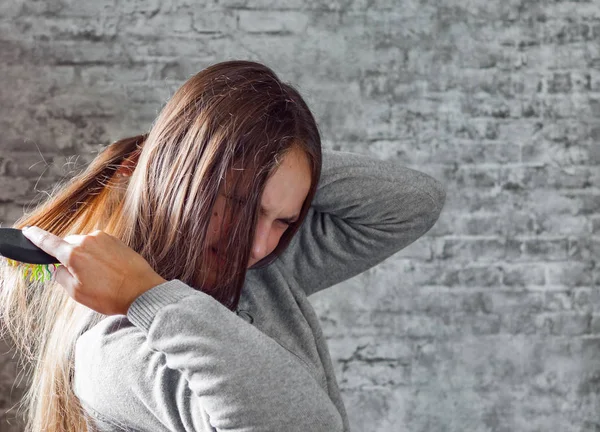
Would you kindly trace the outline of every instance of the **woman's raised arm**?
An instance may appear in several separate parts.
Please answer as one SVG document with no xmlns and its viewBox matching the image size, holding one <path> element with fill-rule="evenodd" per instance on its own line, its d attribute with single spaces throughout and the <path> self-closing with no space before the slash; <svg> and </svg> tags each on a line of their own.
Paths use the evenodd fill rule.
<svg viewBox="0 0 600 432">
<path fill-rule="evenodd" d="M 347 152 L 324 150 L 322 171 L 318 189 L 306 219 L 283 254 L 275 263 L 283 268 L 286 273 L 297 279 L 308 296 L 364 272 L 409 245 L 423 235 L 435 224 L 445 203 L 445 191 L 441 182 L 426 174 L 403 166 L 396 162 L 379 160 L 362 155 Z"/>
</svg>

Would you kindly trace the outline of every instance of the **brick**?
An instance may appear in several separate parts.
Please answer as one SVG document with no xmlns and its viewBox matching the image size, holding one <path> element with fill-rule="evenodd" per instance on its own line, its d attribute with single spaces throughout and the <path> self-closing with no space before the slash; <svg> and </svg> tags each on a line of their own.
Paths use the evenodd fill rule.
<svg viewBox="0 0 600 432">
<path fill-rule="evenodd" d="M 528 263 L 524 264 L 520 263 L 505 263 L 500 267 L 502 275 L 502 285 L 510 287 L 527 287 L 542 286 L 546 284 L 545 267 L 541 264 L 536 264 Z"/>
<path fill-rule="evenodd" d="M 547 20 L 542 28 L 543 28 L 543 43 L 551 45 L 554 44 L 570 44 L 578 42 L 586 42 L 594 39 L 593 28 L 590 23 L 577 21 L 567 20 L 566 21 L 564 15 L 558 19 Z"/>
<path fill-rule="evenodd" d="M 340 377 L 340 385 L 343 385 L 345 389 L 361 389 L 367 386 L 391 386 L 406 385 L 410 383 L 409 375 L 410 371 L 409 366 L 398 364 L 398 361 L 376 361 L 358 362 L 354 361 L 345 364 L 344 369 Z"/>
<path fill-rule="evenodd" d="M 391 424 L 395 430 L 403 430 L 405 407 L 400 402 L 402 397 L 408 397 L 412 393 L 405 388 L 401 387 L 390 388 L 380 387 L 369 387 L 356 391 L 349 390 L 345 392 L 352 406 L 357 406 L 357 412 L 349 413 L 349 420 L 352 424 L 356 424 L 358 429 L 363 430 L 368 429 L 371 425 L 386 425 L 391 423 L 382 419 L 385 417 L 390 418 L 391 416 L 395 417 Z"/>
<path fill-rule="evenodd" d="M 240 30 L 250 33 L 301 33 L 306 31 L 309 21 L 309 17 L 306 13 L 293 11 L 257 11 L 243 10 L 239 12 L 239 26 Z"/>
<path fill-rule="evenodd" d="M 226 10 L 215 10 L 195 9 L 193 13 L 193 18 L 192 27 L 195 32 L 202 33 L 226 34 L 236 30 L 237 27 L 238 15 L 232 11 Z"/>
<path fill-rule="evenodd" d="M 427 238 L 422 238 L 418 241 L 413 243 L 402 250 L 395 255 L 396 257 L 401 258 L 411 258 L 415 259 L 428 261 L 432 259 L 431 243 Z"/>
<path fill-rule="evenodd" d="M 450 199 L 448 199 L 444 207 L 446 211 L 461 211 L 471 213 L 479 212 L 481 211 L 503 213 L 507 206 L 514 202 L 513 194 L 498 192 L 497 188 L 485 188 L 463 187 L 460 194 L 454 192 L 453 188 L 449 190 Z M 433 176 L 446 184 L 452 184 L 452 180 L 447 172 L 450 168 L 444 167 L 438 170 L 436 166 L 429 165 L 429 171 Z"/>
<path fill-rule="evenodd" d="M 585 215 L 592 215 L 600 213 L 600 194 L 596 194 L 591 192 L 587 193 L 582 193 L 582 194 L 574 192 L 572 193 L 565 193 L 565 197 L 578 201 L 579 205 L 576 211 L 576 214 Z"/>
<path fill-rule="evenodd" d="M 414 355 L 411 347 L 404 342 L 375 338 L 369 338 L 372 342 L 353 346 L 354 351 L 336 360 L 341 364 L 340 372 L 341 380 L 345 388 L 361 388 L 365 386 L 390 384 L 388 385 L 408 384 L 408 374 L 410 370 L 406 368 Z M 382 346 L 388 349 L 381 350 Z"/>
<path fill-rule="evenodd" d="M 596 19 L 600 18 L 600 12 L 596 6 L 595 2 L 574 0 L 572 1 L 559 1 L 551 3 L 544 7 L 544 11 L 548 18 L 554 18 L 562 20 L 569 18 L 577 18 L 584 17 L 588 19 Z"/>
<path fill-rule="evenodd" d="M 547 95 L 544 99 L 540 101 L 540 109 L 544 117 L 552 119 L 563 119 L 578 118 L 582 120 L 587 120 L 594 117 L 597 110 L 597 100 L 591 98 L 587 95 L 583 94 L 574 94 L 567 96 L 560 94 Z"/>
<path fill-rule="evenodd" d="M 501 119 L 520 117 L 519 107 L 515 105 L 510 104 L 503 100 L 499 100 L 488 96 L 479 95 L 471 98 L 466 98 L 463 100 L 461 110 L 466 114 L 473 117 L 481 117 Z"/>
<path fill-rule="evenodd" d="M 569 258 L 574 260 L 587 261 L 600 257 L 600 239 L 598 239 L 587 237 L 582 237 L 578 238 L 568 238 L 568 248 Z"/>
<path fill-rule="evenodd" d="M 126 2 L 120 4 L 118 9 L 120 13 L 125 14 L 139 13 L 143 13 L 149 16 L 156 16 L 161 9 L 161 0 L 133 0 Z"/>
<path fill-rule="evenodd" d="M 548 265 L 547 272 L 548 284 L 569 287 L 589 287 L 592 283 L 592 274 L 591 261 L 589 262 L 579 262 L 553 263 Z"/>
<path fill-rule="evenodd" d="M 355 28 L 359 28 L 361 33 L 368 33 L 368 37 L 372 42 L 375 49 L 379 50 L 383 48 L 391 48 L 395 46 L 403 48 L 409 48 L 419 41 L 419 37 L 415 31 L 420 30 L 420 36 L 431 36 L 430 32 L 433 30 L 426 26 L 429 18 L 425 15 L 419 13 L 412 15 L 404 11 L 392 10 L 385 13 L 374 10 L 367 10 L 366 13 L 350 13 L 343 17 L 341 23 Z M 408 61 L 415 61 L 420 62 L 418 58 L 413 57 Z M 409 64 L 409 69 L 412 69 Z"/>
<path fill-rule="evenodd" d="M 132 40 L 128 46 L 123 48 L 123 52 L 126 53 L 127 58 L 134 62 L 145 64 L 156 62 L 163 64 L 167 62 L 176 61 L 183 59 L 198 61 L 212 59 L 214 54 L 213 48 L 202 39 L 202 36 L 196 37 L 189 35 L 163 39 L 159 39 L 150 44 Z M 116 59 L 108 64 L 120 63 Z M 202 69 L 201 66 L 198 71 Z"/>
<path fill-rule="evenodd" d="M 567 259 L 568 253 L 568 243 L 567 239 L 515 239 L 514 238 L 507 241 L 507 261 L 513 262 L 536 261 L 563 261 Z"/>
<path fill-rule="evenodd" d="M 304 1 L 300 0 L 294 0 L 287 2 L 288 6 L 300 9 L 307 8 L 322 11 L 364 11 L 368 12 L 373 9 L 380 11 L 396 11 L 396 5 L 393 0 L 383 0 L 379 1 L 375 4 L 365 0 L 355 0 L 351 1 L 339 0 L 308 0 Z M 408 16 L 413 13 L 411 12 L 418 9 L 418 4 L 411 0 L 402 5 Z M 256 5 L 269 4 L 275 4 L 280 8 L 282 3 L 275 0 L 249 0 L 249 4 Z"/>
<path fill-rule="evenodd" d="M 67 94 L 73 87 L 76 80 L 76 69 L 72 66 L 41 66 L 29 67 L 25 65 L 5 65 L 0 68 L 2 75 L 14 85 L 5 89 L 3 93 L 4 97 L 13 99 L 18 97 L 32 105 L 36 104 L 45 103 L 54 96 L 62 92 Z M 0 112 L 9 108 L 15 109 L 5 105 L 0 107 Z"/>
<path fill-rule="evenodd" d="M 500 285 L 502 274 L 502 269 L 489 265 L 484 267 L 468 267 L 457 269 L 450 268 L 442 274 L 442 277 L 438 283 L 444 285 L 458 287 L 494 287 Z"/>
<path fill-rule="evenodd" d="M 536 316 L 535 319 L 536 326 L 546 334 L 565 336 L 579 336 L 591 333 L 590 332 L 591 316 L 587 314 L 544 313 Z"/>
<path fill-rule="evenodd" d="M 496 262 L 505 259 L 506 253 L 506 249 L 505 242 L 501 239 L 472 239 L 462 238 L 460 239 L 441 239 L 437 241 L 434 247 L 434 258 L 468 263 L 477 261 L 488 262 Z"/>
<path fill-rule="evenodd" d="M 521 190 L 518 196 L 512 195 L 512 199 L 507 199 L 507 202 L 512 203 L 514 199 L 519 199 L 522 203 L 522 208 L 534 212 L 541 212 L 551 215 L 557 215 L 584 216 L 590 213 L 593 203 L 588 203 L 589 208 L 585 205 L 588 195 L 581 195 L 574 192 L 564 191 L 565 192 L 548 189 L 537 189 L 534 194 L 529 190 Z"/>
<path fill-rule="evenodd" d="M 415 264 L 403 263 L 396 265 L 396 271 L 401 272 L 403 283 L 409 286 L 435 285 L 453 287 L 474 287 L 478 288 L 499 286 L 502 276 L 503 269 L 501 268 L 487 264 L 481 267 L 465 267 L 460 265 L 456 266 L 449 264 L 442 265 L 437 263 L 433 265 L 424 263 Z"/>
<path fill-rule="evenodd" d="M 55 15 L 59 13 L 65 9 L 65 5 L 61 2 L 56 0 L 50 0 L 52 1 L 38 2 L 24 2 L 23 6 L 21 10 L 21 14 L 34 15 L 42 15 L 46 16 L 51 15 Z"/>
<path fill-rule="evenodd" d="M 222 7 L 227 8 L 244 8 L 248 7 L 248 4 L 252 4 L 250 0 L 221 0 L 219 3 Z"/>
<path fill-rule="evenodd" d="M 590 72 L 586 70 L 582 71 L 573 71 L 570 73 L 573 90 L 573 92 L 578 92 L 583 93 L 592 90 L 592 77 Z"/>
<path fill-rule="evenodd" d="M 486 236 L 511 236 L 523 234 L 530 234 L 534 226 L 535 220 L 534 216 L 521 212 L 512 212 L 499 219 L 498 214 L 470 214 L 462 212 L 456 212 L 444 211 L 443 215 L 428 233 L 428 235 L 437 236 L 447 235 Z"/>
<path fill-rule="evenodd" d="M 492 312 L 492 300 L 489 292 L 479 292 L 475 290 L 468 292 L 447 292 L 433 286 L 431 289 L 423 288 L 423 295 L 415 296 L 410 296 L 408 300 L 402 301 L 398 300 L 399 307 L 398 311 L 409 313 L 420 313 L 430 315 L 437 315 L 444 314 L 450 308 L 458 313 L 473 314 L 488 314 Z"/>
<path fill-rule="evenodd" d="M 23 7 L 26 2 L 25 0 L 15 0 L 13 1 L 8 1 L 0 3 L 0 16 L 4 19 L 11 19 L 19 16 L 22 12 Z"/>
<path fill-rule="evenodd" d="M 117 34 L 117 28 L 119 16 L 103 14 L 92 17 L 70 17 L 58 16 L 49 18 L 42 20 L 36 17 L 23 17 L 14 23 L 15 30 L 28 34 L 33 40 L 47 41 L 70 40 L 108 41 L 114 39 Z"/>
<path fill-rule="evenodd" d="M 461 314 L 455 313 L 452 317 L 452 323 L 455 328 L 455 335 L 457 336 L 463 332 L 468 335 L 479 336 L 487 336 L 499 334 L 501 330 L 501 317 L 497 315 L 489 314 L 482 315 L 478 314 Z"/>
<path fill-rule="evenodd" d="M 590 69 L 585 72 L 587 72 L 587 76 L 589 76 L 589 90 L 596 92 L 600 91 L 600 70 L 594 69 Z"/>
<path fill-rule="evenodd" d="M 499 180 L 503 187 L 527 189 L 582 189 L 589 188 L 591 184 L 590 180 L 592 176 L 598 169 L 594 167 L 570 167 L 566 168 L 544 165 L 546 166 L 516 166 L 508 168 L 502 168 L 498 174 Z"/>
<path fill-rule="evenodd" d="M 141 64 L 133 66 L 126 66 L 125 65 L 94 65 L 82 67 L 78 69 L 80 78 L 83 85 L 88 86 L 108 87 L 115 84 L 123 83 L 123 85 L 127 85 L 132 82 L 142 82 L 153 78 L 155 79 L 160 76 L 153 75 L 154 70 L 153 65 L 145 65 Z"/>
<path fill-rule="evenodd" d="M 127 35 L 131 34 L 137 37 L 142 36 L 155 39 L 158 35 L 166 33 L 181 34 L 189 34 L 192 29 L 192 16 L 188 13 L 181 13 L 149 15 L 137 12 L 128 17 L 128 25 L 123 27 L 122 34 Z"/>
<path fill-rule="evenodd" d="M 167 0 L 159 3 L 160 10 L 157 10 L 155 4 L 152 2 L 147 2 L 147 6 L 150 10 L 146 10 L 142 7 L 138 6 L 134 6 L 130 12 L 131 13 L 135 13 L 140 11 L 150 15 L 157 13 L 176 13 L 191 12 L 197 10 L 212 10 L 219 9 L 225 11 L 224 6 L 228 2 L 224 0 L 217 2 L 210 0 Z"/>
<path fill-rule="evenodd" d="M 550 312 L 572 311 L 575 309 L 579 310 L 577 302 L 575 299 L 575 292 L 585 290 L 585 288 L 580 288 L 580 289 L 565 291 L 548 291 L 543 293 L 544 297 L 544 310 Z M 579 293 L 578 298 L 583 297 Z"/>
<path fill-rule="evenodd" d="M 600 216 L 595 217 L 593 216 L 591 217 L 592 229 L 592 233 L 596 234 L 600 234 Z"/>
<path fill-rule="evenodd" d="M 171 94 L 175 92 L 182 82 L 198 73 L 197 67 L 186 59 L 179 58 L 175 60 L 167 61 L 163 63 L 154 63 L 149 68 L 148 79 L 145 81 L 156 81 L 167 82 L 170 84 L 167 87 Z"/>
<path fill-rule="evenodd" d="M 591 54 L 589 50 L 589 44 L 581 43 L 575 43 L 566 45 L 546 44 L 541 44 L 537 46 L 528 47 L 526 51 L 523 53 L 524 59 L 528 65 L 538 65 L 543 64 L 545 69 L 549 71 L 558 70 L 584 69 L 589 67 L 592 60 L 596 58 L 596 54 Z"/>
<path fill-rule="evenodd" d="M 536 316 L 528 312 L 518 311 L 511 311 L 502 315 L 502 319 L 500 332 L 501 334 L 520 335 L 533 335 L 540 332 L 538 322 L 535 320 Z"/>
<path fill-rule="evenodd" d="M 93 117 L 83 117 L 80 115 L 76 114 L 72 116 L 64 116 L 51 120 L 49 125 L 42 128 L 38 127 L 31 130 L 11 143 L 8 143 L 9 147 L 18 149 L 24 141 L 24 137 L 37 143 L 42 151 L 60 151 L 71 152 L 76 150 L 85 151 L 84 144 L 110 143 L 106 132 L 111 122 L 105 117 L 99 121 Z M 40 118 L 47 121 L 47 115 Z"/>
<path fill-rule="evenodd" d="M 119 109 L 115 104 L 114 96 L 111 92 L 104 95 L 97 92 L 92 96 L 81 93 L 64 94 L 58 95 L 48 100 L 46 109 L 49 116 L 56 118 L 67 118 L 95 116 L 112 116 L 117 114 Z"/>
<path fill-rule="evenodd" d="M 372 311 L 381 312 L 432 315 L 444 314 L 448 309 L 468 313 L 491 313 L 490 296 L 490 291 L 480 291 L 476 289 L 469 289 L 465 291 L 455 291 L 441 286 L 424 286 L 420 288 L 418 293 L 413 291 L 408 287 L 396 286 L 390 289 L 391 283 L 379 289 L 380 284 L 369 284 L 367 291 L 369 298 L 369 305 L 364 309 L 355 305 L 352 309 L 363 311 Z M 392 273 L 383 277 L 374 278 L 372 280 L 393 278 L 394 274 Z M 330 310 L 325 312 L 329 315 L 334 312 Z M 392 291 L 394 295 L 390 295 Z"/>
<path fill-rule="evenodd" d="M 568 167 L 571 165 L 600 165 L 600 154 L 595 143 L 589 141 L 577 142 L 555 142 L 544 140 L 537 140 L 534 142 L 522 144 L 522 161 L 528 163 L 551 163 Z"/>
<path fill-rule="evenodd" d="M 109 13 L 113 11 L 117 8 L 117 0 L 100 0 L 92 2 L 85 2 L 74 0 L 49 0 L 42 2 L 24 2 L 21 15 L 31 16 L 32 15 L 42 15 L 44 19 L 49 16 L 90 17 L 100 14 Z M 139 8 L 141 1 L 136 1 Z"/>
<path fill-rule="evenodd" d="M 513 163 L 519 162 L 521 150 L 519 146 L 511 143 L 474 143 L 470 141 L 457 139 L 441 141 L 434 138 L 429 142 L 423 143 L 417 147 L 414 140 L 405 139 L 389 140 L 372 140 L 368 145 L 369 154 L 378 157 L 387 158 L 398 157 L 403 163 L 415 166 L 433 163 L 440 164 L 445 162 L 451 157 L 457 162 L 468 164 L 490 163 L 492 164 Z"/>
<path fill-rule="evenodd" d="M 459 188 L 465 187 L 482 188 L 494 188 L 499 182 L 500 171 L 498 169 L 490 168 L 486 168 L 478 166 L 460 166 L 457 171 L 451 170 L 447 170 L 447 179 L 453 182 Z"/>
<path fill-rule="evenodd" d="M 594 315 L 592 318 L 590 325 L 590 330 L 592 334 L 596 335 L 600 335 L 600 315 Z"/>
<path fill-rule="evenodd" d="M 471 140 L 478 142 L 485 140 L 492 140 L 511 141 L 508 137 L 501 136 L 499 131 L 502 126 L 500 121 L 493 119 L 472 118 L 454 113 L 445 113 L 438 119 L 434 119 L 430 120 L 431 128 L 447 136 L 452 140 L 457 139 L 465 143 Z"/>
<path fill-rule="evenodd" d="M 259 10 L 293 10 L 313 7 L 319 3 L 318 1 L 292 0 L 283 2 L 275 0 L 225 0 L 218 3 L 224 7 L 229 8 L 258 9 Z M 333 1 L 331 4 L 335 4 Z"/>
<path fill-rule="evenodd" d="M 590 234 L 590 226 L 585 215 L 579 216 L 572 216 L 564 214 L 558 215 L 549 213 L 547 214 L 541 214 L 536 217 L 533 225 L 532 226 L 535 234 L 568 235 L 575 235 Z"/>
<path fill-rule="evenodd" d="M 58 66 L 87 65 L 125 63 L 129 61 L 126 51 L 121 45 L 113 41 L 109 42 L 99 42 L 84 40 L 68 40 L 54 42 L 41 40 L 27 46 L 25 57 L 34 64 L 54 65 Z"/>
<path fill-rule="evenodd" d="M 326 91 L 323 87 L 323 92 L 319 95 L 312 98 L 310 106 L 314 107 L 315 111 L 319 113 L 320 122 L 324 127 L 328 127 L 330 131 L 330 137 L 337 142 L 352 142 L 348 147 L 351 152 L 354 145 L 364 143 L 364 139 L 357 139 L 357 137 L 361 137 L 364 132 L 364 126 L 356 123 L 353 119 L 362 115 L 364 108 L 355 102 L 359 97 L 359 89 L 357 83 L 332 83 Z M 333 100 L 331 95 L 337 93 L 343 93 Z M 296 87 L 301 91 L 303 86 Z M 317 92 L 321 86 L 317 86 Z"/>
<path fill-rule="evenodd" d="M 547 83 L 547 89 L 548 93 L 569 93 L 572 89 L 573 83 L 572 85 L 571 74 L 568 72 L 560 73 L 556 72 L 549 79 Z"/>
<path fill-rule="evenodd" d="M 575 310 L 579 312 L 590 313 L 596 313 L 600 312 L 600 291 L 596 286 L 591 288 L 578 288 L 573 290 L 573 305 Z"/>
</svg>

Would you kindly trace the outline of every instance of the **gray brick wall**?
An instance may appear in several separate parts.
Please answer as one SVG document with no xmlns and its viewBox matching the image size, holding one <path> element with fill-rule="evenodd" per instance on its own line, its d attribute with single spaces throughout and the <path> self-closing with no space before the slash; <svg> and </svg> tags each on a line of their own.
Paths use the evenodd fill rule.
<svg viewBox="0 0 600 432">
<path fill-rule="evenodd" d="M 163 103 L 188 76 L 217 61 L 243 57 L 267 63 L 305 95 L 320 122 L 326 146 L 395 160 L 435 176 L 448 186 L 447 204 L 438 223 L 426 236 L 373 269 L 312 298 L 326 333 L 354 431 L 470 431 L 485 432 L 600 431 L 600 265 L 600 86 L 600 2 L 549 0 L 381 0 L 286 0 L 141 0 L 121 2 L 114 0 L 2 0 L 0 6 L 0 220 L 5 226 L 13 222 L 40 192 L 92 158 L 100 145 L 147 129 Z M 11 352 L 4 346 L 0 360 L 0 410 L 7 410 L 16 403 L 20 391 Z M 20 430 L 7 424 L 13 410 L 0 419 L 0 432 Z"/>
</svg>

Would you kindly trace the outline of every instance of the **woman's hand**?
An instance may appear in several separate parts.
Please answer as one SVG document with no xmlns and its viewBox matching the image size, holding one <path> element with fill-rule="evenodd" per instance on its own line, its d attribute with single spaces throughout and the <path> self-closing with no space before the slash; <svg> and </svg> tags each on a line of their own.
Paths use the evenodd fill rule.
<svg viewBox="0 0 600 432">
<path fill-rule="evenodd" d="M 126 314 L 130 306 L 137 297 L 148 290 L 167 281 L 156 273 L 144 258 L 117 238 L 99 230 L 86 235 L 69 235 L 63 239 L 36 226 L 23 230 L 23 235 L 45 252 L 57 258 L 62 265 L 57 268 L 54 278 L 68 293 L 74 300 L 96 311 L 107 315 Z"/>
</svg>

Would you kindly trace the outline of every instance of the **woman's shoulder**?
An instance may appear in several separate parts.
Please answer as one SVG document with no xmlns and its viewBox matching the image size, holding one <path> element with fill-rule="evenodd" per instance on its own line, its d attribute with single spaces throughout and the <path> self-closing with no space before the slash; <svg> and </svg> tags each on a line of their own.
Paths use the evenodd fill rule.
<svg viewBox="0 0 600 432">
<path fill-rule="evenodd" d="M 77 341 L 77 346 L 83 346 L 89 348 L 102 346 L 108 344 L 112 344 L 126 337 L 130 343 L 134 339 L 139 339 L 140 342 L 145 339 L 145 335 L 143 331 L 134 325 L 123 315 L 114 315 L 107 317 L 88 329 L 80 335 Z"/>
</svg>

